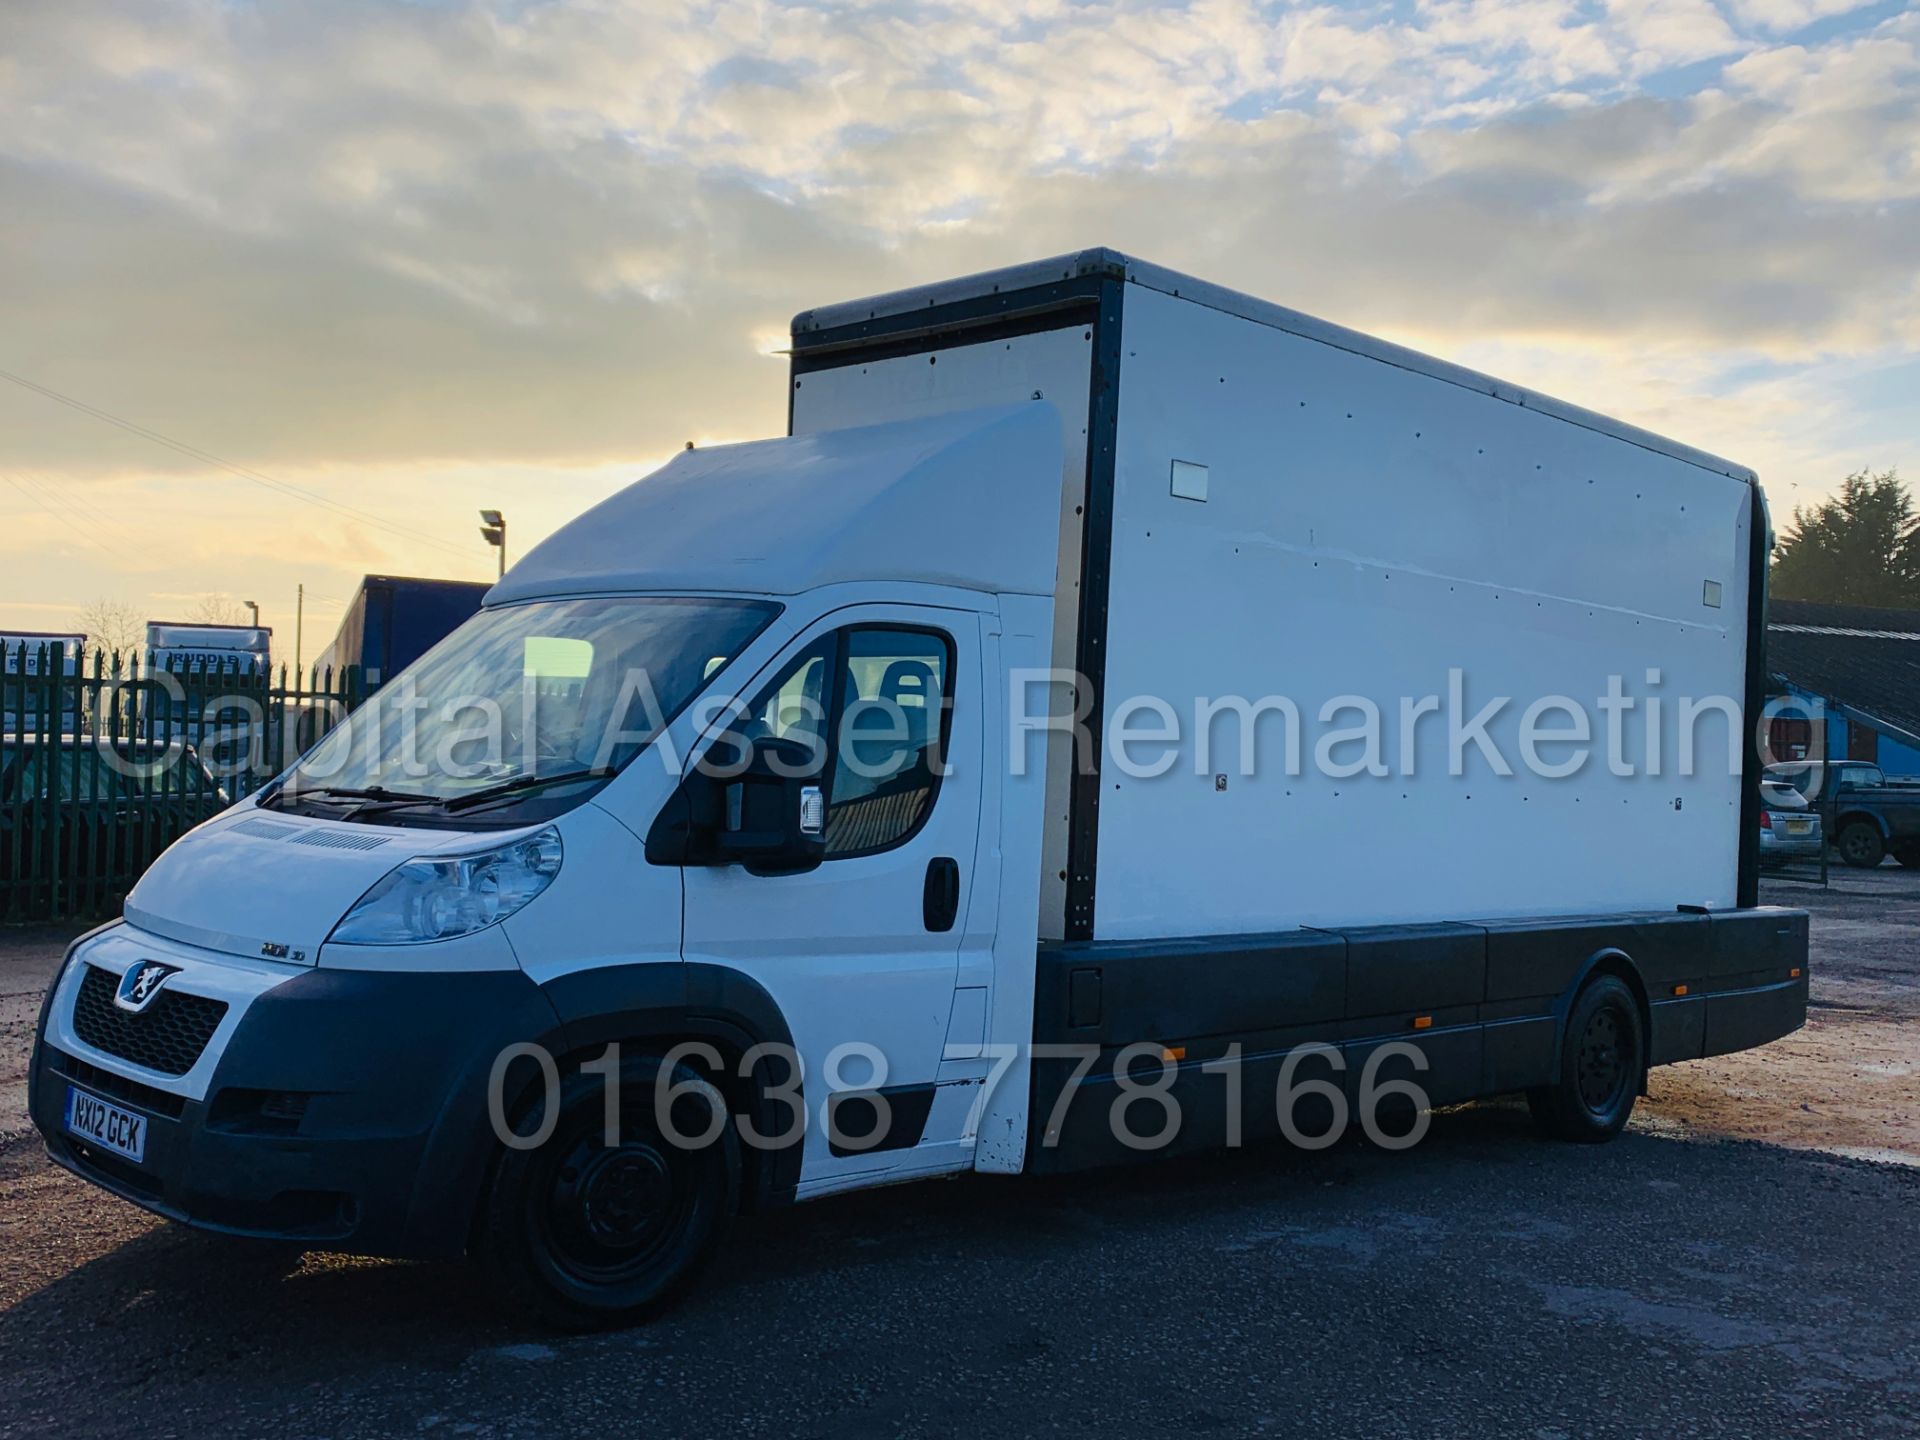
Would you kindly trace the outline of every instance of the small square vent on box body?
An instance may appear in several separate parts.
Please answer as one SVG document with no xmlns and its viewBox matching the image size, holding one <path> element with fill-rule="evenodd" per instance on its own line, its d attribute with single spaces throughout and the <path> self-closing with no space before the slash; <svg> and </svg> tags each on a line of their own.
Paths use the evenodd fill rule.
<svg viewBox="0 0 1920 1440">
<path fill-rule="evenodd" d="M 1208 498 L 1209 471 L 1206 465 L 1177 459 L 1172 461 L 1170 489 L 1173 497 L 1205 503 Z"/>
</svg>

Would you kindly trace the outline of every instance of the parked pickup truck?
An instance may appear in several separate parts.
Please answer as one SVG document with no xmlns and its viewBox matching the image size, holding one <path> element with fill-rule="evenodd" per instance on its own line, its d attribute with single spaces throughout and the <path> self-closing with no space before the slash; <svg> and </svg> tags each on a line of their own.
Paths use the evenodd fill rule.
<svg viewBox="0 0 1920 1440">
<path fill-rule="evenodd" d="M 1832 762 L 1811 761 L 1770 766 L 1767 778 L 1792 786 L 1828 817 L 1827 830 L 1842 860 L 1850 866 L 1875 869 L 1890 853 L 1903 867 L 1920 868 L 1920 781 L 1901 778 L 1890 781 L 1878 765 L 1862 761 Z"/>
</svg>

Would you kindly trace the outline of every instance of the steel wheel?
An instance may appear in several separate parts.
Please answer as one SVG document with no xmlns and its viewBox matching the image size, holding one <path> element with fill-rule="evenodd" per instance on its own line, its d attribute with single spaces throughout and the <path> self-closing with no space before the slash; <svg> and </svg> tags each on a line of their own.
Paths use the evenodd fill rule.
<svg viewBox="0 0 1920 1440">
<path fill-rule="evenodd" d="M 1616 974 L 1602 974 L 1591 979 L 1574 1000 L 1565 1024 L 1556 1081 L 1527 1091 L 1528 1104 L 1538 1124 L 1549 1133 L 1569 1140 L 1595 1142 L 1611 1139 L 1624 1128 L 1632 1112 L 1646 1064 L 1645 1033 L 1638 1000 L 1626 981 Z"/>
<path fill-rule="evenodd" d="M 738 1202 L 742 1166 L 737 1137 L 720 1093 L 685 1064 L 666 1069 L 658 1058 L 642 1056 L 623 1062 L 617 1078 L 620 1128 L 612 1138 L 606 1134 L 606 1077 L 576 1072 L 562 1079 L 556 1123 L 546 1142 L 534 1150 L 508 1148 L 501 1154 L 483 1203 L 476 1254 L 509 1304 L 560 1328 L 579 1330 L 634 1323 L 657 1313 L 681 1294 L 715 1253 Z M 672 1128 L 663 1128 L 655 1103 L 661 1086 L 673 1087 Z M 540 1111 L 536 1107 L 515 1132 L 529 1133 Z M 689 1145 L 688 1136 L 708 1137 Z"/>
<path fill-rule="evenodd" d="M 1581 1101 L 1595 1116 L 1606 1116 L 1618 1102 L 1630 1078 L 1625 1061 L 1619 1016 L 1612 1008 L 1601 1008 L 1594 1011 L 1581 1038 L 1576 1059 L 1577 1084 Z"/>
<path fill-rule="evenodd" d="M 548 1160 L 541 1190 L 544 1200 L 528 1217 L 557 1264 L 577 1280 L 591 1284 L 618 1284 L 642 1272 L 685 1224 L 692 1207 L 692 1190 L 683 1166 L 676 1166 L 672 1157 L 646 1138 L 622 1137 L 620 1145 L 608 1149 L 592 1131 L 576 1135 L 561 1153 Z"/>
</svg>

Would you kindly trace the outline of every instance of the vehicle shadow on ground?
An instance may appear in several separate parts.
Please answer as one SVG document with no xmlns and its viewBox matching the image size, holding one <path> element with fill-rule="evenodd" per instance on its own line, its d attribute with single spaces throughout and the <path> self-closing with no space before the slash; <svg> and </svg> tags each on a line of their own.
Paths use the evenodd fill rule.
<svg viewBox="0 0 1920 1440">
<path fill-rule="evenodd" d="M 1272 1142 L 1158 1163 L 1052 1178 L 975 1176 L 866 1191 L 740 1220 L 686 1311 L 731 1303 L 756 1287 L 880 1260 L 912 1250 L 990 1243 L 1001 1251 L 1053 1247 L 1060 1239 L 1175 1206 L 1185 1216 L 1284 1201 L 1289 1190 L 1350 1184 L 1362 1169 L 1383 1163 L 1419 1165 L 1463 1145 L 1537 1145 L 1522 1110 L 1495 1103 L 1442 1113 L 1413 1155 L 1388 1155 L 1358 1141 L 1311 1153 Z M 460 1348 L 553 1336 L 498 1310 L 478 1268 L 461 1262 L 409 1263 L 315 1254 L 212 1235 L 157 1220 L 149 1229 L 73 1269 L 0 1314 L 0 1367 L 27 1363 L 51 1316 L 130 1341 L 145 1331 L 165 1334 L 165 1349 L 179 1356 L 214 1352 L 298 1327 L 303 1350 L 349 1357 L 379 1354 L 401 1340 L 411 1349 L 430 1337 Z M 102 1206 L 118 1203 L 83 1191 Z M 60 1174 L 56 1184 L 82 1185 Z"/>
<path fill-rule="evenodd" d="M 1271 1219 L 1275 1208 L 1330 1188 L 1360 1187 L 1355 1200 L 1364 1207 L 1368 1179 L 1473 1151 L 1476 1164 L 1498 1165 L 1548 1143 L 1536 1135 L 1522 1103 L 1493 1101 L 1434 1113 L 1429 1133 L 1409 1152 L 1388 1152 L 1365 1141 L 1357 1131 L 1325 1150 L 1309 1151 L 1275 1140 L 1250 1141 L 1245 1147 L 1062 1176 L 966 1176 L 908 1188 L 869 1190 L 752 1219 L 749 1241 L 717 1265 L 715 1279 L 748 1286 L 757 1278 L 791 1277 L 915 1248 L 989 1236 L 1002 1252 L 1029 1245 L 1039 1254 L 1055 1255 L 1062 1240 L 1096 1240 L 1103 1229 L 1151 1224 L 1155 1215 L 1197 1220 L 1244 1211 L 1249 1219 Z M 1521 1152 L 1503 1158 L 1506 1146 Z"/>
<path fill-rule="evenodd" d="M 164 1336 L 165 1348 L 185 1358 L 204 1347 L 249 1346 L 261 1341 L 284 1345 L 293 1330 L 302 1349 L 373 1353 L 403 1336 L 411 1340 L 428 1333 L 470 1342 L 506 1332 L 501 1318 L 491 1310 L 480 1276 L 464 1264 L 409 1264 L 315 1254 L 195 1231 L 158 1220 L 152 1227 L 31 1294 L 0 1317 L 0 1361 L 11 1369 L 51 1318 L 131 1342 L 145 1331 Z"/>
<path fill-rule="evenodd" d="M 1570 1181 L 1598 1151 L 1539 1139 L 1518 1104 L 1490 1102 L 1435 1114 L 1429 1135 L 1409 1153 L 1390 1153 L 1359 1140 L 1310 1153 L 1276 1142 L 1129 1168 L 1053 1178 L 975 1176 L 869 1191 L 742 1220 L 698 1291 L 661 1328 L 699 1331 L 757 1311 L 767 1300 L 794 1309 L 793 1288 L 813 1288 L 822 1276 L 970 1258 L 1046 1268 L 1065 1263 L 1107 1233 L 1136 1233 L 1176 1217 L 1182 1225 L 1221 1218 L 1265 1225 L 1309 1207 L 1324 1216 L 1333 1187 L 1358 1227 L 1409 1203 L 1409 1188 L 1429 1198 L 1464 1163 L 1480 1185 L 1501 1167 L 1567 1166 Z M 279 1384 L 315 1383 L 393 1360 L 415 1368 L 456 1367 L 478 1348 L 561 1339 L 497 1308 L 476 1267 L 461 1263 L 403 1263 L 295 1253 L 160 1224 L 76 1267 L 0 1315 L 0 1366 L 7 1374 L 65 1364 L 75 1344 L 104 1340 L 113 1346 L 125 1385 L 138 1385 L 167 1369 L 178 1379 L 270 1355 Z M 1632 1133 L 1604 1151 L 1623 1169 L 1667 1173 L 1696 1143 Z"/>
</svg>

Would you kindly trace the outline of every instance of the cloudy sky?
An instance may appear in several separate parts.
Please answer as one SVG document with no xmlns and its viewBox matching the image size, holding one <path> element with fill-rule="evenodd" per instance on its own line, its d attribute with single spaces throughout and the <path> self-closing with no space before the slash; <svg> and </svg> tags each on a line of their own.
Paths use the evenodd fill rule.
<svg viewBox="0 0 1920 1440">
<path fill-rule="evenodd" d="M 1891 0 L 1408 0 L 1335 5 L 1196 0 L 1189 4 L 755 0 L 558 3 L 4 0 L 0 5 L 0 369 L 138 429 L 0 378 L 0 627 L 63 628 L 101 597 L 162 617 L 214 595 L 258 600 L 290 657 L 295 584 L 308 585 L 307 655 L 326 641 L 359 574 L 376 571 L 488 578 L 493 562 L 474 529 L 477 506 L 507 510 L 517 550 L 692 439 L 755 438 L 782 429 L 785 322 L 810 305 L 1092 245 L 1108 244 L 1605 410 L 1758 467 L 1782 513 L 1862 466 L 1920 468 L 1920 12 Z"/>
</svg>

